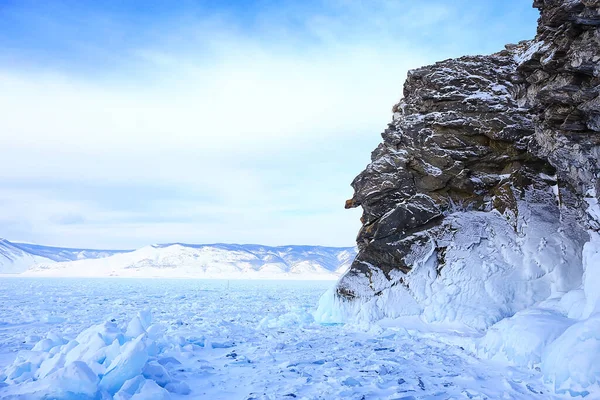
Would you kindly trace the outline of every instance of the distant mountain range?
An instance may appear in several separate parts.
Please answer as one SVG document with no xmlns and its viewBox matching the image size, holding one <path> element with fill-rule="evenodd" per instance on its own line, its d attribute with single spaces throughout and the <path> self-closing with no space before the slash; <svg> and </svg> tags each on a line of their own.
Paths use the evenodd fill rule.
<svg viewBox="0 0 600 400">
<path fill-rule="evenodd" d="M 116 254 L 130 252 L 126 250 L 97 250 L 85 249 L 65 248 L 45 246 L 33 244 L 11 242 L 5 239 L 0 238 L 0 274 L 16 274 L 24 272 L 33 265 L 38 264 L 46 264 L 79 260 L 105 258 Z"/>
<path fill-rule="evenodd" d="M 11 242 L 0 238 L 0 274 L 19 274 L 23 276 L 86 277 L 107 277 L 111 276 L 132 277 L 181 277 L 235 279 L 336 279 L 347 270 L 356 255 L 356 248 L 350 247 L 345 248 L 314 246 L 289 246 L 273 247 L 257 245 L 220 244 L 202 245 L 176 243 L 152 245 L 135 250 L 100 250 L 63 248 Z"/>
</svg>

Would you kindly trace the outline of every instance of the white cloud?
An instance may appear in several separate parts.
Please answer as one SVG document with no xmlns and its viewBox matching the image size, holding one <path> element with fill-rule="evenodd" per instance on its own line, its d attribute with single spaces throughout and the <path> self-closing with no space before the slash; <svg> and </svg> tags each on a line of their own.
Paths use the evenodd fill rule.
<svg viewBox="0 0 600 400">
<path fill-rule="evenodd" d="M 5 190 L 0 220 L 5 222 L 0 236 L 65 245 L 127 247 L 161 241 L 294 243 L 352 245 L 358 226 L 358 213 L 343 210 L 343 201 L 353 195 L 348 183 L 365 166 L 389 119 L 391 106 L 399 99 L 407 70 L 437 59 L 430 46 L 419 46 L 419 30 L 452 26 L 458 13 L 444 4 L 408 5 L 404 2 L 382 1 L 376 4 L 340 1 L 332 3 L 333 15 L 306 9 L 270 9 L 255 17 L 251 31 L 222 14 L 200 19 L 182 15 L 139 35 L 148 40 L 135 48 L 116 49 L 111 59 L 123 58 L 113 71 L 84 74 L 42 65 L 24 70 L 0 65 L 0 181 L 21 182 L 21 191 L 12 198 Z M 139 197 L 134 188 L 149 185 L 163 189 L 161 199 L 148 196 L 146 208 L 126 211 L 119 201 Z M 101 200 L 77 199 L 77 186 L 106 186 Z M 472 32 L 461 29 L 449 31 L 448 43 L 467 38 Z M 41 194 L 39 181 L 51 188 Z M 119 28 L 109 23 L 106 33 Z M 301 22 L 296 34 L 293 19 Z M 439 47 L 439 53 L 447 55 L 448 49 Z M 128 184 L 132 189 L 115 190 Z M 398 36 L 410 32 L 415 36 Z"/>
</svg>

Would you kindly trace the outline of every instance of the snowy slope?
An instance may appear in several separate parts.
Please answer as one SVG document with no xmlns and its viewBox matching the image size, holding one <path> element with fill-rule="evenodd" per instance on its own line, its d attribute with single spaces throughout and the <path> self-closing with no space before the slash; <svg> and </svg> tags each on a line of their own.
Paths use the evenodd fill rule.
<svg viewBox="0 0 600 400">
<path fill-rule="evenodd" d="M 23 272 L 33 265 L 39 263 L 49 264 L 55 262 L 52 259 L 38 255 L 30 253 L 21 249 L 5 239 L 0 239 L 0 273 L 11 274 L 19 273 Z"/>
<path fill-rule="evenodd" d="M 289 278 L 312 279 L 335 279 L 345 272 L 353 260 L 356 253 L 355 248 L 334 248 L 314 246 L 294 246 L 272 247 L 256 245 L 218 244 L 210 245 L 194 245 L 175 243 L 147 246 L 131 252 L 115 254 L 104 258 L 78 260 L 54 263 L 41 263 L 33 266 L 24 274 L 30 276 L 91 276 L 95 277 L 114 276 L 141 277 L 190 277 L 234 279 L 238 278 L 283 279 Z"/>
<path fill-rule="evenodd" d="M 204 245 L 173 243 L 147 246 L 134 251 L 120 250 L 98 250 L 52 247 L 33 244 L 15 243 L 0 238 L 0 274 L 24 274 L 30 276 L 102 276 L 197 277 L 233 279 L 238 278 L 294 278 L 317 279 L 336 279 L 348 269 L 356 254 L 355 248 L 340 248 L 313 246 L 292 246 L 272 247 L 256 245 L 220 244 Z"/>
<path fill-rule="evenodd" d="M 128 252 L 124 250 L 98 250 L 67 248 L 63 248 L 22 243 L 11 242 L 5 239 L 0 238 L 0 274 L 17 274 L 25 271 L 34 265 L 39 264 L 49 265 L 58 262 L 86 259 L 93 259 L 107 257 L 116 254 Z"/>
<path fill-rule="evenodd" d="M 68 261 L 72 261 L 82 259 L 91 259 L 102 258 L 117 254 L 129 252 L 133 250 L 107 250 L 87 249 L 67 248 L 46 246 L 27 243 L 21 243 L 11 242 L 12 246 L 16 247 L 30 254 L 38 256 L 45 257 L 57 262 Z"/>
</svg>

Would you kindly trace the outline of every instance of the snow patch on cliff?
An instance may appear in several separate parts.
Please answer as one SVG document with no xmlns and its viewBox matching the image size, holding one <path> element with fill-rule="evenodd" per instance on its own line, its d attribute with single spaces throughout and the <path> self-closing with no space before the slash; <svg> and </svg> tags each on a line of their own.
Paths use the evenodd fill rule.
<svg viewBox="0 0 600 400">
<path fill-rule="evenodd" d="M 423 246 L 419 258 L 411 259 L 413 269 L 406 274 L 398 272 L 389 282 L 374 266 L 368 279 L 376 294 L 366 285 L 364 276 L 345 277 L 345 283 L 357 296 L 356 301 L 345 301 L 328 292 L 324 297 L 316 314 L 317 320 L 329 321 L 333 319 L 361 322 L 375 321 L 384 318 L 395 318 L 405 315 L 418 315 L 428 322 L 458 322 L 483 331 L 495 323 L 554 295 L 579 287 L 581 283 L 581 267 L 576 267 L 581 257 L 581 248 L 561 234 L 557 220 L 547 217 L 546 208 L 526 206 L 523 202 L 519 210 L 519 222 L 516 228 L 505 216 L 497 212 L 458 212 L 447 217 L 438 237 L 430 237 L 428 244 Z M 444 249 L 441 255 L 435 248 Z"/>
<path fill-rule="evenodd" d="M 323 295 L 313 315 L 316 321 L 324 323 L 382 324 L 391 319 L 405 323 L 415 317 L 430 327 L 432 323 L 463 323 L 465 328 L 477 328 L 480 333 L 460 341 L 462 345 L 480 357 L 541 371 L 547 384 L 558 394 L 582 396 L 600 392 L 600 244 L 600 233 L 590 232 L 590 239 L 582 249 L 562 236 L 556 229 L 542 223 L 531 224 L 531 220 L 524 221 L 518 230 L 511 229 L 499 213 L 470 213 L 453 215 L 447 219 L 460 228 L 447 244 L 445 265 L 437 277 L 439 262 L 434 252 L 427 252 L 411 272 L 410 288 L 397 282 L 377 295 L 361 298 L 357 301 L 348 301 L 338 296 L 333 288 Z M 583 268 L 576 266 L 580 259 Z"/>
</svg>

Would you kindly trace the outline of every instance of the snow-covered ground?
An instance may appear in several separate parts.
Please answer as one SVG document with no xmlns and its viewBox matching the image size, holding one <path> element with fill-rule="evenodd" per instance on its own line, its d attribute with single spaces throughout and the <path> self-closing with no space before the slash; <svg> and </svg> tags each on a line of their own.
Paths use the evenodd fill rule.
<svg viewBox="0 0 600 400">
<path fill-rule="evenodd" d="M 332 282 L 106 279 L 0 278 L 0 399 L 64 398 L 77 399 L 197 399 L 531 399 L 561 398 L 544 385 L 539 372 L 531 369 L 510 367 L 501 362 L 480 360 L 465 347 L 477 333 L 451 330 L 449 326 L 421 324 L 414 319 L 405 319 L 401 327 L 398 321 L 384 320 L 367 326 L 316 323 L 312 314 L 323 292 L 332 286 Z"/>
</svg>

